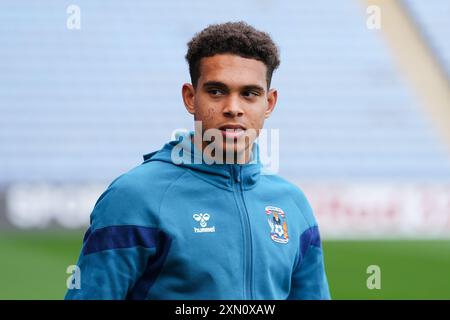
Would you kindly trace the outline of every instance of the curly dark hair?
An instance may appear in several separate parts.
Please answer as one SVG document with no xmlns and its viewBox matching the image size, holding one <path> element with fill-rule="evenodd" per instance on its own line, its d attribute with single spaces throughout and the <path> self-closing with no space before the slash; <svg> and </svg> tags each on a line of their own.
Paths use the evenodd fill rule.
<svg viewBox="0 0 450 320">
<path fill-rule="evenodd" d="M 200 75 L 200 58 L 213 56 L 217 54 L 228 53 L 235 54 L 245 58 L 250 58 L 258 60 L 264 63 L 267 68 L 266 78 L 267 82 L 267 86 L 269 89 L 273 72 L 280 65 L 279 51 L 277 47 L 270 37 L 268 33 L 260 31 L 242 21 L 230 22 L 210 25 L 197 34 L 187 43 L 188 49 L 187 53 L 185 57 L 189 65 L 189 70 L 192 83 L 195 89 Z"/>
</svg>

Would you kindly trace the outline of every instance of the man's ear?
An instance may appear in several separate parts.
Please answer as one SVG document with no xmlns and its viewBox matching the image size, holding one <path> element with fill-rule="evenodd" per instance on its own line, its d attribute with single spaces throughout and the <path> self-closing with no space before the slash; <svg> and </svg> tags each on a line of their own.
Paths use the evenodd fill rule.
<svg viewBox="0 0 450 320">
<path fill-rule="evenodd" d="M 194 105 L 195 99 L 195 90 L 192 84 L 188 83 L 184 83 L 182 87 L 182 96 L 185 107 L 190 114 L 195 114 L 195 109 Z"/>
<path fill-rule="evenodd" d="M 268 102 L 266 111 L 265 112 L 265 116 L 266 120 L 270 116 L 274 109 L 277 101 L 277 96 L 278 94 L 276 89 L 271 89 L 268 91 L 267 98 L 267 102 Z"/>
</svg>

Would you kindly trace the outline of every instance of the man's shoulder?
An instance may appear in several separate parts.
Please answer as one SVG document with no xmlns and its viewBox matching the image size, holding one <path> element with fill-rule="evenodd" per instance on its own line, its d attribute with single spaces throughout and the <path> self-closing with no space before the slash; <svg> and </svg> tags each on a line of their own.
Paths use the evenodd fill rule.
<svg viewBox="0 0 450 320">
<path fill-rule="evenodd" d="M 141 191 L 148 191 L 154 188 L 160 188 L 170 183 L 175 180 L 186 172 L 186 169 L 168 162 L 158 161 L 146 161 L 141 164 L 122 174 L 113 180 L 109 187 L 115 187 L 124 190 L 130 190 L 136 192 Z"/>
<path fill-rule="evenodd" d="M 266 187 L 271 189 L 271 193 L 278 192 L 282 195 L 286 195 L 291 198 L 298 208 L 310 226 L 316 225 L 316 220 L 314 216 L 313 211 L 307 198 L 303 190 L 296 184 L 277 174 L 272 174 L 268 175 L 262 175 Z"/>
<path fill-rule="evenodd" d="M 114 225 L 156 225 L 156 222 L 152 220 L 159 210 L 160 204 L 168 187 L 187 171 L 175 165 L 158 161 L 151 161 L 142 164 L 115 178 L 101 195 L 96 202 L 91 217 L 91 221 L 93 228 L 97 228 Z"/>
<path fill-rule="evenodd" d="M 297 185 L 283 177 L 277 174 L 266 174 L 261 176 L 262 177 L 265 184 L 268 188 L 271 188 L 279 190 L 283 192 L 287 192 L 291 195 L 297 197 L 306 198 L 301 188 Z"/>
</svg>

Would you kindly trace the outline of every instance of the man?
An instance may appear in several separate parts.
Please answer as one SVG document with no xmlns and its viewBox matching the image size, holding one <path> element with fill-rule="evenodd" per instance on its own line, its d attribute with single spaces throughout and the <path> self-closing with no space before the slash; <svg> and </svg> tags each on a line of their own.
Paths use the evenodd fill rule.
<svg viewBox="0 0 450 320">
<path fill-rule="evenodd" d="M 195 131 L 182 134 L 177 139 L 166 144 L 161 150 L 145 155 L 143 164 L 115 179 L 98 200 L 91 215 L 91 225 L 84 238 L 82 251 L 78 262 L 81 278 L 81 287 L 68 290 L 66 299 L 330 299 L 329 290 L 325 273 L 318 226 L 305 196 L 296 186 L 275 175 L 262 175 L 256 138 L 276 105 L 277 91 L 269 88 L 273 72 L 280 64 L 278 51 L 268 34 L 257 30 L 243 22 L 212 25 L 197 34 L 188 44 L 187 58 L 192 84 L 183 84 L 182 95 L 187 111 L 193 115 L 196 122 Z"/>
</svg>

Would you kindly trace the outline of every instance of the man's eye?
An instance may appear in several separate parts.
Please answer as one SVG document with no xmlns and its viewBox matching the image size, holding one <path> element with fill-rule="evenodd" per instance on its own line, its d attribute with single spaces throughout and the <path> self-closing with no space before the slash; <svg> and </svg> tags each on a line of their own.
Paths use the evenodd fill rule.
<svg viewBox="0 0 450 320">
<path fill-rule="evenodd" d="M 211 95 L 216 96 L 220 95 L 221 93 L 222 95 L 222 91 L 217 89 L 213 89 L 208 91 Z"/>
<path fill-rule="evenodd" d="M 256 92 L 250 91 L 246 91 L 248 92 L 244 92 L 244 96 L 248 97 L 252 97 L 260 95 Z"/>
</svg>

